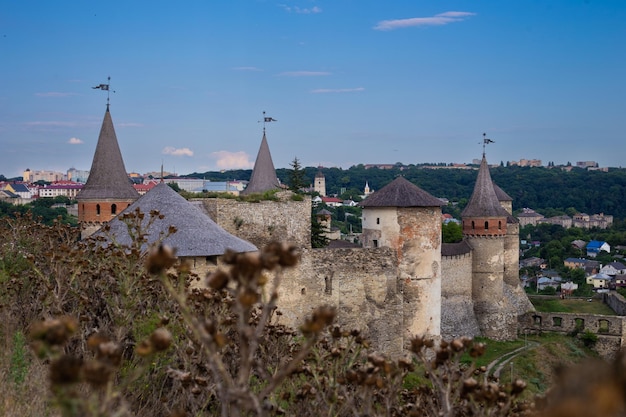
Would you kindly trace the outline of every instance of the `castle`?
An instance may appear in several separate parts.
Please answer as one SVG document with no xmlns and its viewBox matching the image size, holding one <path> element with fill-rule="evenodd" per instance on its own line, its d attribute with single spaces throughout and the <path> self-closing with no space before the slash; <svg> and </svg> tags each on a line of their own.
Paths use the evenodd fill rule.
<svg viewBox="0 0 626 417">
<path fill-rule="evenodd" d="M 534 309 L 519 284 L 518 273 L 519 247 L 519 224 L 511 215 L 511 198 L 492 182 L 484 153 L 472 197 L 462 214 L 463 242 L 444 245 L 441 240 L 441 201 L 401 177 L 372 194 L 363 201 L 363 248 L 312 248 L 310 244 L 311 199 L 306 195 L 302 201 L 291 200 L 289 192 L 279 192 L 279 201 L 244 202 L 220 198 L 192 201 L 187 204 L 199 207 L 225 232 L 260 247 L 272 240 L 290 241 L 301 249 L 303 259 L 295 268 L 284 271 L 279 292 L 280 321 L 297 328 L 314 307 L 324 304 L 335 305 L 338 323 L 345 328 L 358 328 L 369 338 L 375 348 L 390 355 L 401 355 L 411 335 L 422 334 L 445 338 L 481 335 L 496 339 L 516 339 L 518 316 Z M 278 185 L 265 132 L 248 188 L 258 193 Z M 79 200 L 79 215 L 85 231 L 94 225 L 91 207 L 99 207 L 100 216 L 114 212 L 112 207 L 126 204 L 126 195 L 112 195 L 102 192 L 102 197 L 88 193 Z M 103 132 L 108 129 L 109 140 L 112 126 L 108 106 L 92 169 L 92 175 L 98 172 L 95 168 Z M 118 161 L 111 169 L 123 170 Z M 169 204 L 161 198 L 150 200 Z M 164 218 L 173 224 L 179 220 Z M 151 190 L 142 199 L 149 198 Z"/>
</svg>

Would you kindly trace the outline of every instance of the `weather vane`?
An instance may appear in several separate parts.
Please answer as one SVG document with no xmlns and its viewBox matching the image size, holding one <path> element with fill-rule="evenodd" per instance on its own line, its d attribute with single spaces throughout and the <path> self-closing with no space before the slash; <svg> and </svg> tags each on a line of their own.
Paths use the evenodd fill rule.
<svg viewBox="0 0 626 417">
<path fill-rule="evenodd" d="M 483 139 L 482 143 L 483 147 L 483 158 L 485 155 L 485 149 L 487 144 L 491 143 L 495 143 L 494 141 L 488 138 L 486 138 L 486 133 L 483 133 Z M 480 145 L 480 142 L 479 143 Z"/>
<path fill-rule="evenodd" d="M 110 97 L 110 91 L 113 91 L 114 94 L 115 92 L 114 90 L 110 90 L 110 81 L 111 77 L 109 76 L 107 79 L 107 84 L 100 84 L 94 87 L 91 88 L 94 89 L 99 89 L 105 91 L 107 91 L 107 108 L 109 107 Z"/>
<path fill-rule="evenodd" d="M 271 122 L 275 122 L 278 120 L 271 118 L 273 117 L 266 117 L 266 113 L 267 112 L 263 111 L 263 131 L 265 134 L 265 124 Z"/>
</svg>

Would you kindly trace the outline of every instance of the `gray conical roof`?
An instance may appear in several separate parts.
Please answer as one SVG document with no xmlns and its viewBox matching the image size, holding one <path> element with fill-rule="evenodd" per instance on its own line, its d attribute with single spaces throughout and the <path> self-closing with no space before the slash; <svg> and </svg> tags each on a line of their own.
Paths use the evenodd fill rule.
<svg viewBox="0 0 626 417">
<path fill-rule="evenodd" d="M 139 195 L 130 182 L 128 178 L 118 143 L 108 106 L 107 106 L 92 164 L 88 179 L 85 185 L 77 196 L 77 200 L 130 199 L 137 199 Z"/>
<path fill-rule="evenodd" d="M 216 224 L 210 217 L 186 200 L 165 183 L 160 183 L 128 207 L 114 219 L 109 222 L 110 232 L 118 243 L 128 245 L 131 241 L 126 223 L 120 220 L 126 213 L 132 213 L 138 209 L 145 214 L 142 223 L 146 228 L 150 218 L 149 212 L 156 210 L 165 217 L 155 220 L 148 230 L 147 240 L 148 244 L 154 243 L 162 235 L 167 234 L 169 227 L 173 226 L 178 230 L 163 240 L 163 244 L 177 249 L 177 256 L 206 256 L 221 255 L 228 249 L 238 252 L 248 252 L 258 250 L 254 245 L 229 233 Z M 102 228 L 96 235 L 107 236 Z"/>
<path fill-rule="evenodd" d="M 494 190 L 499 201 L 511 201 L 514 199 L 508 195 L 505 191 L 500 188 L 497 184 L 493 183 Z"/>
<path fill-rule="evenodd" d="M 440 207 L 444 205 L 443 202 L 410 182 L 404 177 L 400 176 L 384 187 L 370 195 L 359 204 L 363 207 Z"/>
<path fill-rule="evenodd" d="M 467 205 L 460 215 L 463 217 L 508 217 L 508 212 L 501 206 L 495 191 L 485 156 L 483 156 L 481 163 L 473 193 Z"/>
<path fill-rule="evenodd" d="M 251 176 L 251 178 L 246 188 L 241 193 L 242 195 L 254 193 L 262 193 L 266 191 L 276 189 L 280 187 L 266 137 L 265 132 L 264 131 L 262 140 Z"/>
</svg>

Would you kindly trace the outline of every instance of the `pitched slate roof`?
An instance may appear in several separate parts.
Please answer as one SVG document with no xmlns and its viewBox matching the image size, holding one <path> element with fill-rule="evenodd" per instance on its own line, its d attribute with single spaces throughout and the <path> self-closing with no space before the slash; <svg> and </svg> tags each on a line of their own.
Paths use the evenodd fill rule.
<svg viewBox="0 0 626 417">
<path fill-rule="evenodd" d="M 494 190 L 499 201 L 513 201 L 513 198 L 508 195 L 505 191 L 500 188 L 497 184 L 493 183 Z"/>
<path fill-rule="evenodd" d="M 149 213 L 153 210 L 157 210 L 165 217 L 161 219 L 156 219 L 149 229 L 147 238 L 148 244 L 155 242 L 163 234 L 167 233 L 170 226 L 176 227 L 177 232 L 163 239 L 163 243 L 177 249 L 177 256 L 205 256 L 222 255 L 228 248 L 237 252 L 248 252 L 257 250 L 256 246 L 225 231 L 203 212 L 186 200 L 165 183 L 160 183 L 132 204 L 115 218 L 109 222 L 110 230 L 118 243 L 129 245 L 131 241 L 126 224 L 120 219 L 126 213 L 131 213 L 138 209 L 145 214 L 142 224 L 147 225 L 150 217 Z M 106 236 L 102 228 L 95 235 Z"/>
<path fill-rule="evenodd" d="M 509 217 L 508 212 L 501 206 L 495 191 L 485 156 L 483 156 L 473 193 L 467 205 L 460 215 L 463 217 Z"/>
<path fill-rule="evenodd" d="M 108 105 L 107 107 L 100 132 L 98 141 L 92 163 L 89 176 L 85 185 L 77 196 L 77 200 L 89 200 L 120 199 L 124 200 L 137 199 L 139 195 L 132 185 L 128 178 L 118 143 Z"/>
<path fill-rule="evenodd" d="M 379 190 L 370 195 L 359 204 L 363 207 L 442 207 L 444 203 L 427 192 L 412 183 L 402 176 L 400 176 Z"/>
<path fill-rule="evenodd" d="M 270 152 L 265 133 L 264 132 L 251 177 L 251 178 L 247 186 L 240 194 L 244 195 L 254 193 L 263 193 L 263 192 L 279 188 L 280 186 Z"/>
</svg>

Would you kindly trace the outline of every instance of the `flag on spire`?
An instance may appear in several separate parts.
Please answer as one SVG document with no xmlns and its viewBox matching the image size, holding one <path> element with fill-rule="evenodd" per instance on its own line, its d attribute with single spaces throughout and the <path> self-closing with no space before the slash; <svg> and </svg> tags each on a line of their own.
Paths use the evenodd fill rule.
<svg viewBox="0 0 626 417">
<path fill-rule="evenodd" d="M 109 85 L 107 84 L 100 84 L 91 88 L 93 89 L 98 89 L 105 90 L 109 90 Z"/>
<path fill-rule="evenodd" d="M 264 117 L 264 122 L 275 122 L 278 120 L 271 118 L 273 117 Z"/>
</svg>

